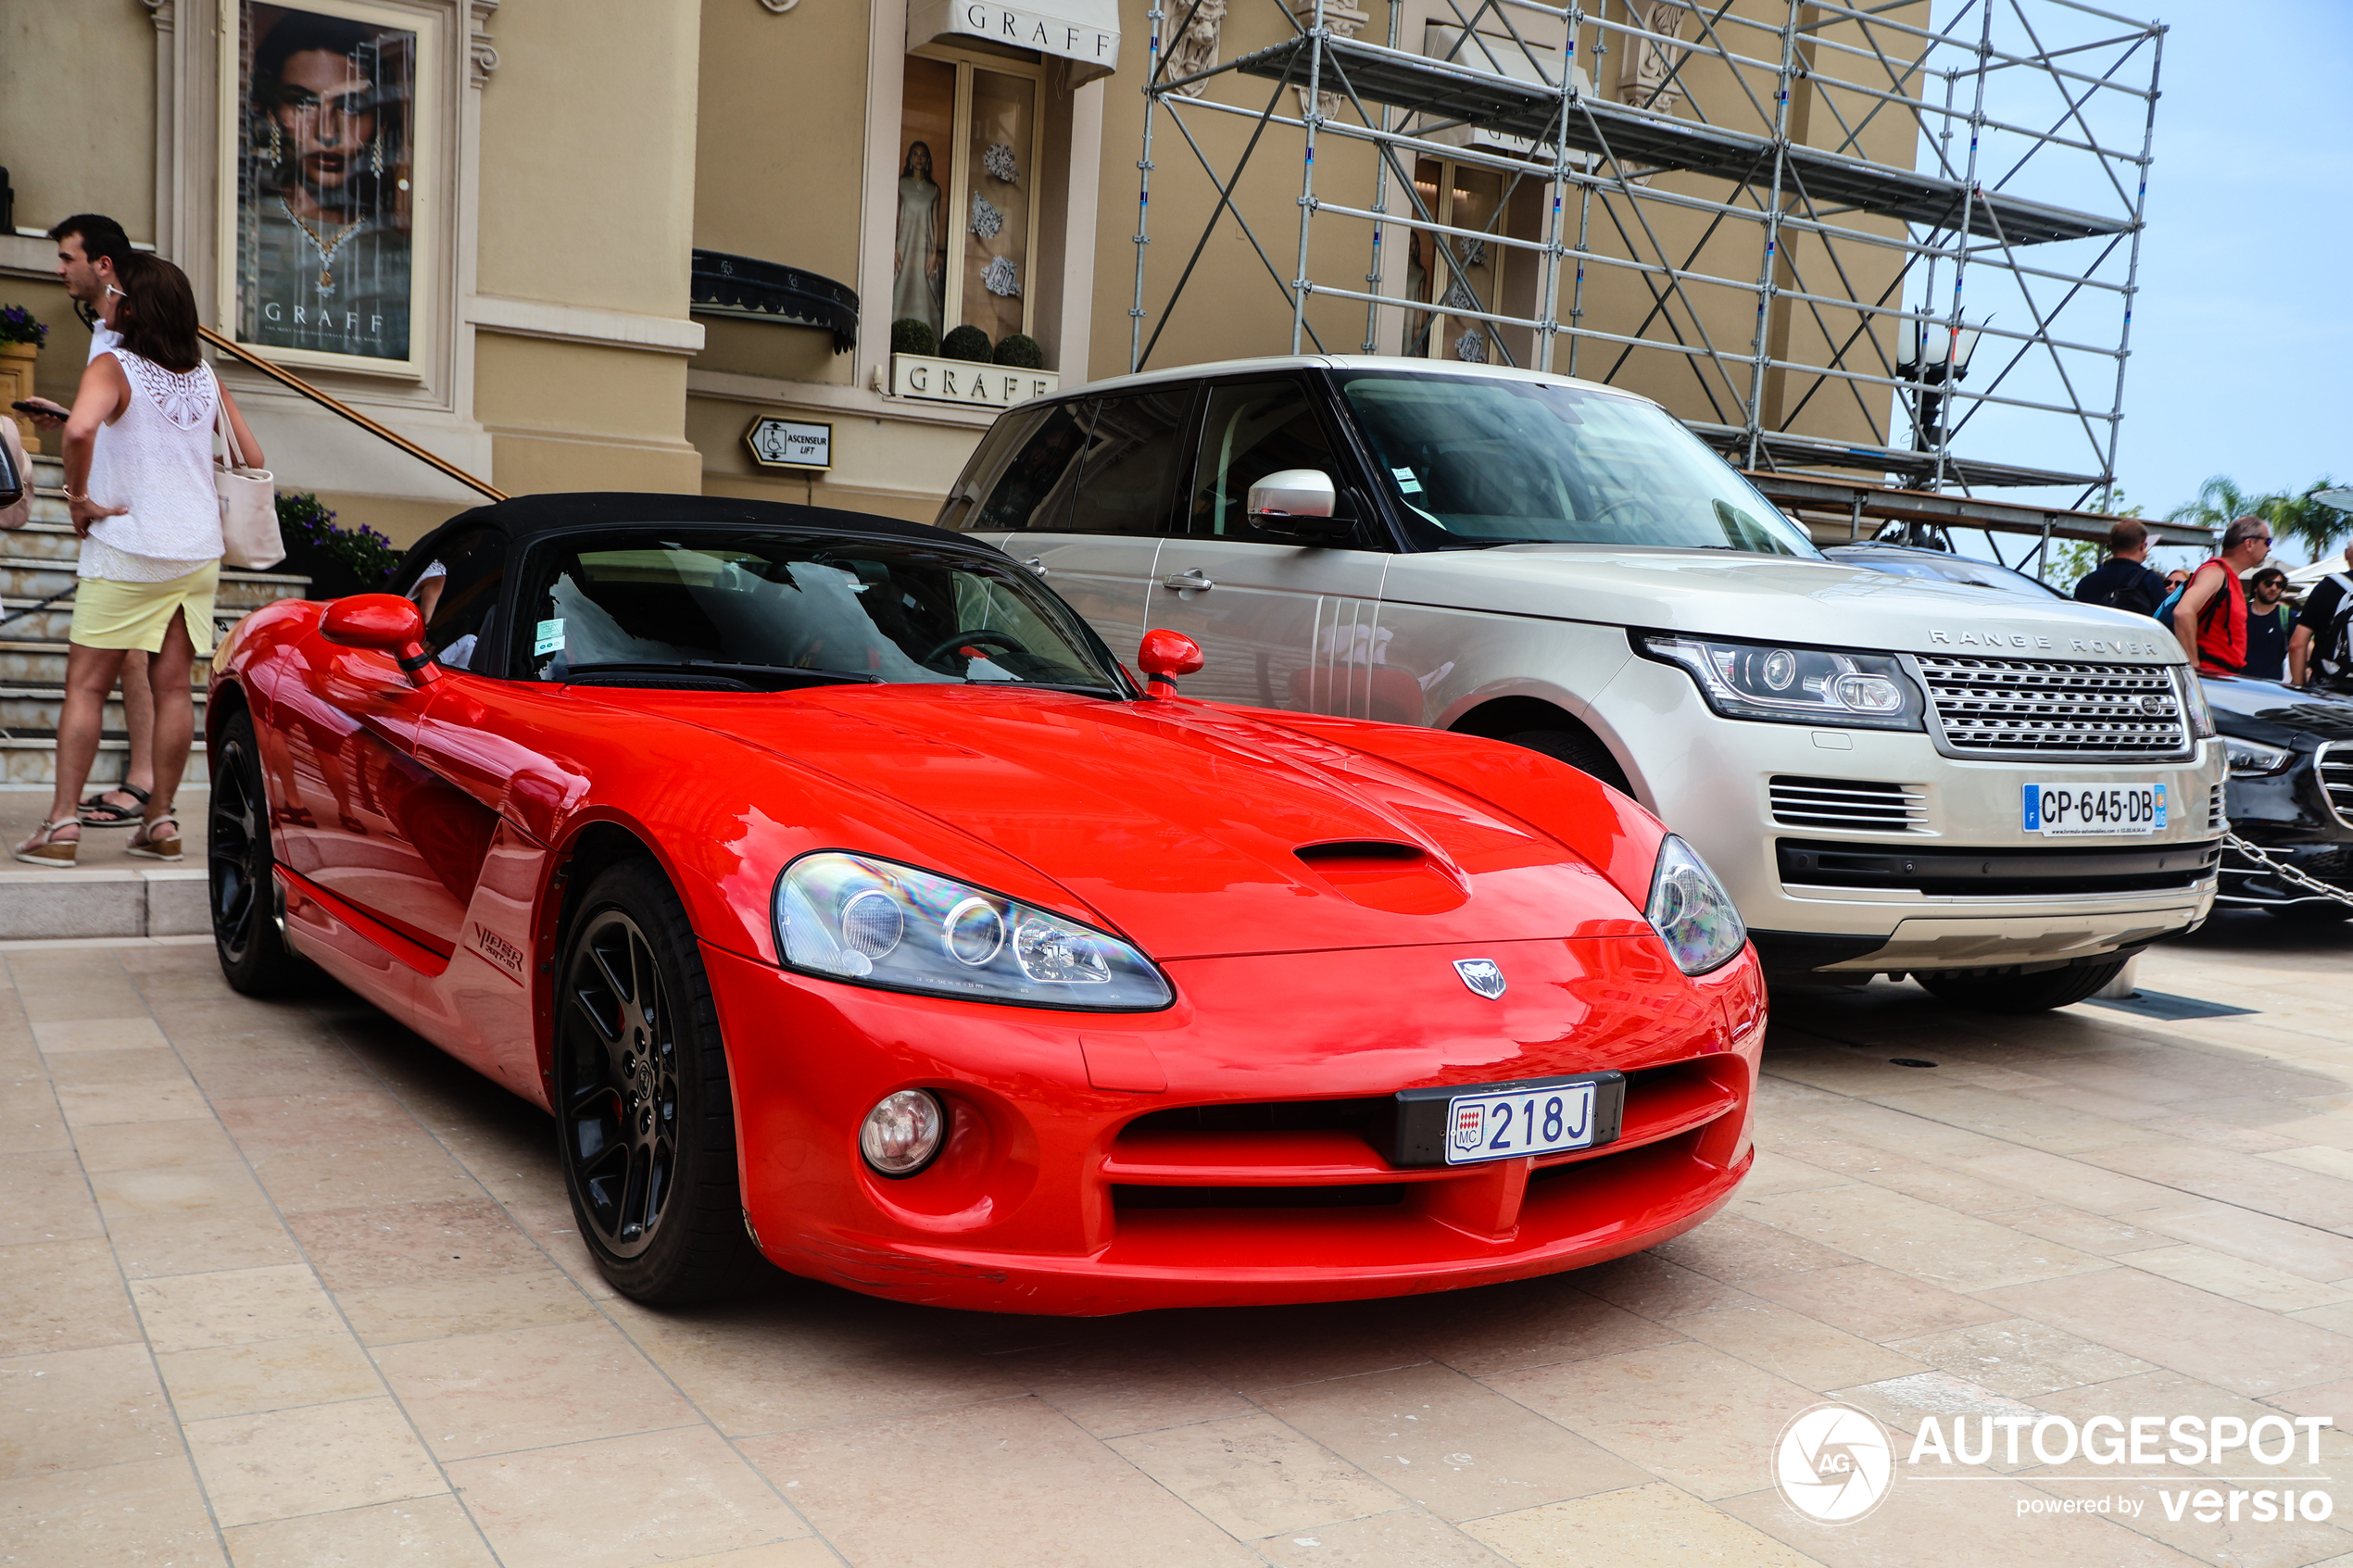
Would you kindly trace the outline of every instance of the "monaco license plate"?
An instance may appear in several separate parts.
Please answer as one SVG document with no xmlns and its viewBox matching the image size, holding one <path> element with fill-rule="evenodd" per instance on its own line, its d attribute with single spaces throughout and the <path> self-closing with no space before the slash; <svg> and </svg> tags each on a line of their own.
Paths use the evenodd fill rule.
<svg viewBox="0 0 2353 1568">
<path fill-rule="evenodd" d="M 2023 786 L 2023 831 L 2046 837 L 2139 835 L 2165 830 L 2168 818 L 2168 787 L 2161 784 L 2028 784 Z"/>
<path fill-rule="evenodd" d="M 1626 1083 L 1622 1073 L 1606 1071 L 1568 1076 L 1410 1089 L 1397 1093 L 1395 1141 L 1390 1156 L 1397 1166 L 1456 1165 L 1568 1151 L 1613 1143 L 1620 1135 Z"/>
</svg>

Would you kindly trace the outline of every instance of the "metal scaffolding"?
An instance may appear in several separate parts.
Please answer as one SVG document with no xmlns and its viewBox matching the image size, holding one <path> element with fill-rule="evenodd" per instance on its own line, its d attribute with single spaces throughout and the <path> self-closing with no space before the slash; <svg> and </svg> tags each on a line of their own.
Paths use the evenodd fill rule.
<svg viewBox="0 0 2353 1568">
<path fill-rule="evenodd" d="M 1871 472 L 1915 490 L 2062 486 L 2106 508 L 2112 494 L 2164 29 L 2069 0 L 1388 0 L 1386 43 L 1368 42 L 1379 7 L 1366 0 L 1265 0 L 1283 23 L 1280 42 L 1194 69 L 1216 46 L 1200 34 L 1204 6 L 1222 19 L 1227 0 L 1156 0 L 1143 134 L 1130 369 L 1144 369 L 1221 224 L 1235 224 L 1290 308 L 1291 352 L 1453 353 L 1614 382 L 1672 374 L 1693 429 L 1751 470 Z M 1148 278 L 1151 184 L 1165 117 L 1217 194 L 1180 272 Z M 1300 170 L 1296 259 L 1285 270 L 1236 194 L 1252 162 L 1297 157 Z M 2080 431 L 2082 461 L 2063 472 L 1969 457 L 1955 448 L 2016 439 L 2021 419 L 2061 421 Z M 1331 245 L 1310 236 L 1334 221 L 1357 226 L 1369 263 L 1361 281 L 1330 277 Z M 1369 149 L 1370 190 L 1341 188 L 1332 157 L 1342 144 Z M 1429 194 L 1439 184 L 1486 182 L 1466 218 Z M 1218 119 L 1244 122 L 1247 138 L 1204 133 Z"/>
</svg>

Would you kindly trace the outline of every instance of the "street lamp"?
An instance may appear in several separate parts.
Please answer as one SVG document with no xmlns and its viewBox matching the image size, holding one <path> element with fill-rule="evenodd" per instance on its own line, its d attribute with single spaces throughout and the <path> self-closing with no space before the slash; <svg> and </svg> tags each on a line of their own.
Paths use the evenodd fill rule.
<svg viewBox="0 0 2353 1568">
<path fill-rule="evenodd" d="M 1983 323 L 1951 326 L 1944 322 L 1917 320 L 1910 322 L 1907 341 L 1896 367 L 1900 379 L 1920 383 L 1915 423 L 1915 451 L 1931 452 L 1944 445 L 1945 433 L 1941 422 L 1945 394 L 1932 389 L 1962 380 Z"/>
</svg>

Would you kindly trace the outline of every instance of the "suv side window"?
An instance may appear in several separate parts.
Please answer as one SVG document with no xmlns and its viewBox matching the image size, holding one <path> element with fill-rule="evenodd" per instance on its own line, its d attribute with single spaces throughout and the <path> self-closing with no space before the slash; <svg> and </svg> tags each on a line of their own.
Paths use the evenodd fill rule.
<svg viewBox="0 0 2353 1568">
<path fill-rule="evenodd" d="M 1054 405 L 1020 446 L 983 503 L 970 515 L 969 531 L 1059 531 L 1065 525 L 1096 405 L 1084 399 Z"/>
<path fill-rule="evenodd" d="M 1067 528 L 1074 533 L 1154 536 L 1166 533 L 1171 483 L 1192 394 L 1187 387 L 1103 397 L 1099 403 L 1077 495 Z"/>
<path fill-rule="evenodd" d="M 1257 540 L 1267 539 L 1247 521 L 1249 487 L 1271 472 L 1296 468 L 1319 469 L 1341 483 L 1345 480 L 1326 429 L 1305 387 L 1292 380 L 1213 384 L 1208 390 L 1184 532 L 1192 536 Z"/>
<path fill-rule="evenodd" d="M 935 526 L 959 531 L 973 532 L 981 510 L 979 504 L 998 481 L 1008 462 L 1051 410 L 1026 408 L 1009 411 L 988 427 L 934 520 Z"/>
</svg>

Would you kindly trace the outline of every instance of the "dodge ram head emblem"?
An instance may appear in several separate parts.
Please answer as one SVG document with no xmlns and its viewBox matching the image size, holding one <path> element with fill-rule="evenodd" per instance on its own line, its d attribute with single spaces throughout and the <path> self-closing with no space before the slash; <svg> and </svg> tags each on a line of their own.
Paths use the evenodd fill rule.
<svg viewBox="0 0 2353 1568">
<path fill-rule="evenodd" d="M 1485 959 L 1465 959 L 1453 960 L 1453 966 L 1466 986 L 1474 993 L 1489 999 L 1500 997 L 1505 990 L 1505 980 L 1499 967 L 1493 960 Z"/>
</svg>

